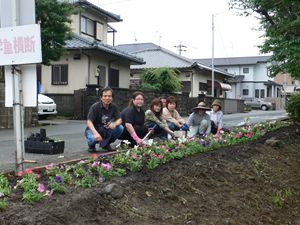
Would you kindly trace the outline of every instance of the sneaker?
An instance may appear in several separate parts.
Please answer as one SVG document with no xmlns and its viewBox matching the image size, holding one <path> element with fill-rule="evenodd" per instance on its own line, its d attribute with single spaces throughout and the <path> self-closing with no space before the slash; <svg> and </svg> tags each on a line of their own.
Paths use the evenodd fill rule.
<svg viewBox="0 0 300 225">
<path fill-rule="evenodd" d="M 95 146 L 90 146 L 89 145 L 88 152 L 92 153 L 96 152 L 96 150 Z"/>
</svg>

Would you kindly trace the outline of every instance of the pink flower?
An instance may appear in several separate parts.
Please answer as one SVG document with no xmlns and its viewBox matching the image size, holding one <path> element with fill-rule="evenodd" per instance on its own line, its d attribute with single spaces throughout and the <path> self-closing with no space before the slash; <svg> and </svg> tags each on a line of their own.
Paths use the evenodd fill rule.
<svg viewBox="0 0 300 225">
<path fill-rule="evenodd" d="M 45 192 L 46 188 L 45 188 L 44 184 L 40 183 L 38 185 L 37 191 L 41 193 L 44 192 Z"/>
<path fill-rule="evenodd" d="M 165 153 L 168 154 L 170 153 L 170 150 L 169 149 L 165 149 Z"/>
<path fill-rule="evenodd" d="M 158 154 L 157 157 L 158 158 L 162 159 L 163 157 L 164 159 L 164 155 L 160 154 Z"/>
<path fill-rule="evenodd" d="M 27 174 L 32 174 L 34 172 L 30 169 L 26 169 L 25 172 Z"/>
<path fill-rule="evenodd" d="M 62 172 L 65 168 L 65 166 L 64 165 L 60 165 L 59 167 Z"/>
<path fill-rule="evenodd" d="M 137 159 L 137 154 L 136 153 L 132 153 L 131 156 L 132 159 Z"/>
<path fill-rule="evenodd" d="M 54 190 L 49 191 L 48 189 L 45 194 L 47 195 L 45 196 L 52 197 L 53 191 Z"/>
<path fill-rule="evenodd" d="M 91 156 L 94 160 L 98 158 L 97 154 L 95 153 L 93 154 L 91 154 Z"/>
<path fill-rule="evenodd" d="M 17 176 L 22 177 L 23 175 L 23 171 L 18 171 L 18 172 Z"/>
<path fill-rule="evenodd" d="M 95 161 L 94 161 L 91 166 L 93 168 L 97 167 L 99 164 L 99 162 Z"/>
<path fill-rule="evenodd" d="M 102 166 L 104 170 L 108 171 L 112 169 L 112 167 L 110 163 L 102 163 L 101 166 Z"/>
<path fill-rule="evenodd" d="M 54 167 L 54 163 L 51 163 L 45 167 L 47 170 L 48 170 Z"/>
</svg>

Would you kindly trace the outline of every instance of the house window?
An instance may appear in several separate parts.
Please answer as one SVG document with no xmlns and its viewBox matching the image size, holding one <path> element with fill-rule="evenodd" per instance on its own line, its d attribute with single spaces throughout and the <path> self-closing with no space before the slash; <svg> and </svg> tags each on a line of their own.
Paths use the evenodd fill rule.
<svg viewBox="0 0 300 225">
<path fill-rule="evenodd" d="M 248 74 L 249 72 L 249 68 L 248 67 L 244 67 L 243 70 L 243 74 Z"/>
<path fill-rule="evenodd" d="M 190 92 L 191 90 L 191 82 L 189 81 L 182 81 L 182 92 Z"/>
<path fill-rule="evenodd" d="M 110 68 L 109 71 L 109 81 L 108 85 L 111 87 L 119 87 L 119 70 L 114 69 Z"/>
<path fill-rule="evenodd" d="M 262 89 L 260 91 L 261 96 L 260 94 L 261 99 L 262 98 L 266 97 L 265 96 L 265 91 L 266 90 Z"/>
<path fill-rule="evenodd" d="M 259 98 L 259 89 L 255 89 L 255 97 L 258 98 Z"/>
<path fill-rule="evenodd" d="M 52 85 L 67 85 L 68 83 L 68 64 L 55 64 L 57 65 L 52 65 Z"/>
<path fill-rule="evenodd" d="M 95 35 L 95 22 L 92 20 L 86 17 L 82 16 L 81 19 L 81 32 L 94 37 Z"/>
<path fill-rule="evenodd" d="M 207 83 L 205 83 L 199 82 L 199 91 L 207 91 L 208 87 Z"/>
<path fill-rule="evenodd" d="M 100 41 L 103 41 L 104 39 L 104 25 L 102 23 L 96 22 L 96 39 Z"/>
<path fill-rule="evenodd" d="M 245 96 L 249 95 L 249 89 L 243 89 L 243 95 L 247 95 Z"/>
</svg>

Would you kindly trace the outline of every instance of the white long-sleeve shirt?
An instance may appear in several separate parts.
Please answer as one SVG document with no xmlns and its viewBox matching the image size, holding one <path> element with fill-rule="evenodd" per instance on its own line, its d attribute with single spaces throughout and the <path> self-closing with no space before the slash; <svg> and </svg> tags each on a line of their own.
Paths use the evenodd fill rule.
<svg viewBox="0 0 300 225">
<path fill-rule="evenodd" d="M 212 111 L 208 111 L 207 113 L 210 117 L 211 121 L 213 121 L 218 127 L 220 130 L 223 126 L 223 112 L 220 110 L 216 112 L 215 113 L 212 109 Z"/>
</svg>

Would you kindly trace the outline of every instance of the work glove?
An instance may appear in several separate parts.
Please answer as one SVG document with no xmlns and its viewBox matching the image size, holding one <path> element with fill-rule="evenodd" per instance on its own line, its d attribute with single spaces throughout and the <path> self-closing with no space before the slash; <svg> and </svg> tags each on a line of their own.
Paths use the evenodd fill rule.
<svg viewBox="0 0 300 225">
<path fill-rule="evenodd" d="M 137 132 L 133 132 L 131 135 L 131 137 L 135 140 L 138 145 L 140 145 L 142 143 L 142 139 L 140 139 L 136 133 Z"/>
<path fill-rule="evenodd" d="M 180 130 L 185 131 L 189 131 L 189 127 L 185 122 L 180 128 Z"/>
</svg>

